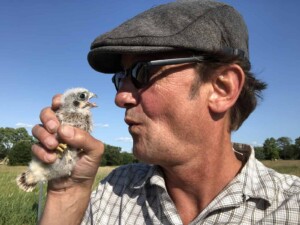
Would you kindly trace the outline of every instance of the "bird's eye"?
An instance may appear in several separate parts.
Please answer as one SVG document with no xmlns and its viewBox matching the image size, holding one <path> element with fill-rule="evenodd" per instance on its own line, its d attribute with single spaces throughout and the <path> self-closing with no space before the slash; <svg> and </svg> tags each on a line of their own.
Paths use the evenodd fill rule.
<svg viewBox="0 0 300 225">
<path fill-rule="evenodd" d="M 79 97 L 81 100 L 85 100 L 87 96 L 87 94 L 85 93 L 81 93 L 80 95 L 79 93 Z"/>
</svg>

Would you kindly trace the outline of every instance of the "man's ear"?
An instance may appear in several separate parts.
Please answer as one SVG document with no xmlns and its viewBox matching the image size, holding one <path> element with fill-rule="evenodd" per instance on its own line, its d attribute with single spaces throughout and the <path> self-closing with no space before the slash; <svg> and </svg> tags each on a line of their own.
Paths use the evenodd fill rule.
<svg viewBox="0 0 300 225">
<path fill-rule="evenodd" d="M 244 72 L 240 66 L 236 64 L 232 64 L 220 68 L 217 70 L 211 81 L 212 87 L 212 91 L 209 96 L 209 107 L 212 112 L 219 113 L 223 113 L 227 111 L 234 105 L 238 98 L 244 84 L 245 80 L 245 76 Z"/>
</svg>

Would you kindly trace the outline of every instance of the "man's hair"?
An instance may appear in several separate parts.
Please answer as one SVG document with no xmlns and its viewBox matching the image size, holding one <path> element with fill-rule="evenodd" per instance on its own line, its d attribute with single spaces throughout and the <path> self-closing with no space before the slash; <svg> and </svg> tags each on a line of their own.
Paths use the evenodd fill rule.
<svg viewBox="0 0 300 225">
<path fill-rule="evenodd" d="M 262 91 L 268 86 L 264 81 L 258 80 L 252 72 L 250 72 L 251 68 L 251 65 L 249 61 L 238 56 L 226 55 L 222 53 L 218 52 L 208 53 L 208 61 L 204 63 L 199 63 L 197 67 L 200 75 L 200 81 L 204 82 L 208 81 L 215 70 L 223 66 L 232 64 L 236 64 L 240 66 L 243 70 L 245 74 L 245 82 L 240 94 L 236 102 L 230 111 L 230 131 L 237 130 L 248 117 L 252 113 L 256 107 L 259 99 L 262 99 Z M 203 55 L 203 53 L 200 54 Z"/>
</svg>

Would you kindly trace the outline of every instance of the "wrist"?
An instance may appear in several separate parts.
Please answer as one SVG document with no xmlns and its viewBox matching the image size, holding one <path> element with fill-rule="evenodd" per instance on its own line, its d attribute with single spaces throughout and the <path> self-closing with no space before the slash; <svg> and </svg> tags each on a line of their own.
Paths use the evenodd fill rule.
<svg viewBox="0 0 300 225">
<path fill-rule="evenodd" d="M 45 206 L 44 213 L 41 219 L 40 224 L 46 225 L 47 224 L 80 224 L 90 200 L 91 188 L 84 186 L 76 186 L 74 187 L 66 188 L 58 190 L 48 190 L 47 198 Z"/>
</svg>

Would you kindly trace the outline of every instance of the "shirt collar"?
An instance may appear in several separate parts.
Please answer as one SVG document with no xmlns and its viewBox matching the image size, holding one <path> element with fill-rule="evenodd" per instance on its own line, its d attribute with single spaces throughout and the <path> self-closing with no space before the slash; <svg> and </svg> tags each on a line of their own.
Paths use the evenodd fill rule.
<svg viewBox="0 0 300 225">
<path fill-rule="evenodd" d="M 164 189 L 166 189 L 166 187 L 162 170 L 161 170 L 160 166 L 156 165 L 149 165 L 149 167 L 148 172 L 143 175 L 138 175 L 134 181 L 133 181 L 131 186 L 130 187 L 134 189 L 138 189 L 142 188 L 148 183 L 151 185 L 155 185 L 160 187 Z"/>
<path fill-rule="evenodd" d="M 252 146 L 242 144 L 238 144 L 236 143 L 233 145 L 235 150 L 243 154 L 244 159 L 246 159 L 246 163 L 241 171 L 234 180 L 236 180 L 243 185 L 242 192 L 244 195 L 246 200 L 250 198 L 262 199 L 271 204 L 276 195 L 276 182 L 274 182 L 273 176 L 270 174 L 269 169 L 260 162 L 255 158 L 255 152 Z"/>
<path fill-rule="evenodd" d="M 268 169 L 262 163 L 255 159 L 255 155 L 254 150 L 251 146 L 243 144 L 234 143 L 233 146 L 234 150 L 238 152 L 237 156 L 240 160 L 244 162 L 244 166 L 240 173 L 231 181 L 227 187 L 229 191 L 232 188 L 241 190 L 242 197 L 246 200 L 250 198 L 257 198 L 265 200 L 270 205 L 276 195 L 276 183 L 273 179 Z M 149 169 L 147 173 L 138 176 L 132 183 L 131 188 L 136 189 L 143 188 L 147 183 L 158 186 L 166 190 L 166 187 L 164 179 L 163 174 L 160 167 L 156 165 L 149 165 Z"/>
</svg>

